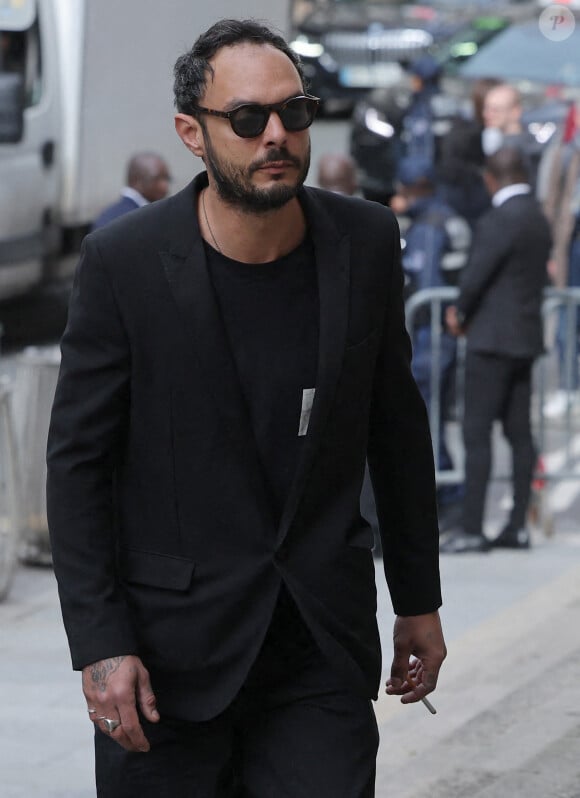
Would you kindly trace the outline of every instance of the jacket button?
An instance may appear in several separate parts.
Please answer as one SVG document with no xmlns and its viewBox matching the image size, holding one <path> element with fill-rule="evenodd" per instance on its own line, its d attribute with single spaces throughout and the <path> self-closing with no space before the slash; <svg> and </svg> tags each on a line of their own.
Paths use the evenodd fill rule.
<svg viewBox="0 0 580 798">
<path fill-rule="evenodd" d="M 276 552 L 275 557 L 276 561 L 281 562 L 285 561 L 288 557 L 288 547 L 283 543 Z"/>
</svg>

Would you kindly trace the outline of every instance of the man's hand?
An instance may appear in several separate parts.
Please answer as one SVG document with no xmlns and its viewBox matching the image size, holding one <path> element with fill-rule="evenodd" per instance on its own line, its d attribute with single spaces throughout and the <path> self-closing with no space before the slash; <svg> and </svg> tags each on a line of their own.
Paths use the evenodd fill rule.
<svg viewBox="0 0 580 798">
<path fill-rule="evenodd" d="M 416 616 L 397 616 L 394 627 L 394 655 L 391 670 L 391 674 L 386 686 L 386 692 L 390 695 L 400 695 L 402 704 L 418 702 L 435 689 L 440 668 L 447 653 L 438 612 Z M 412 678 L 407 681 L 408 674 Z"/>
<path fill-rule="evenodd" d="M 82 672 L 82 684 L 91 720 L 99 725 L 102 731 L 108 734 L 124 748 L 130 751 L 147 752 L 150 747 L 139 721 L 137 706 L 148 721 L 155 723 L 160 717 L 155 705 L 155 696 L 152 690 L 148 673 L 138 656 L 126 655 L 102 660 L 85 667 Z M 110 733 L 104 723 L 104 718 L 117 721 L 121 724 Z"/>
<path fill-rule="evenodd" d="M 463 334 L 463 330 L 460 323 L 456 306 L 447 306 L 445 314 L 445 322 L 448 329 L 451 334 L 456 337 Z"/>
</svg>

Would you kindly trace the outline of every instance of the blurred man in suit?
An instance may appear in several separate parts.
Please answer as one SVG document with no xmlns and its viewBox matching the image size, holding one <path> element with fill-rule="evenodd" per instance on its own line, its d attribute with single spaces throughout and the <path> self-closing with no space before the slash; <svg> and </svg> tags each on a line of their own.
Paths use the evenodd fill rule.
<svg viewBox="0 0 580 798">
<path fill-rule="evenodd" d="M 440 550 L 446 553 L 487 551 L 491 546 L 526 549 L 531 544 L 526 520 L 536 453 L 531 430 L 530 415 L 532 368 L 534 360 L 543 350 L 543 331 L 541 313 L 543 290 L 547 282 L 547 263 L 551 246 L 549 225 L 529 186 L 525 156 L 520 149 L 504 147 L 488 158 L 484 175 L 492 200 L 492 207 L 478 222 L 469 259 L 460 282 L 458 303 L 447 310 L 447 325 L 454 335 L 467 334 L 464 435 L 466 480 L 462 529 L 455 529 L 441 539 Z M 491 466 L 491 433 L 494 420 L 499 418 L 513 452 L 513 506 L 507 524 L 492 544 L 483 534 L 484 507 Z"/>
<path fill-rule="evenodd" d="M 158 154 L 151 152 L 140 152 L 132 156 L 127 166 L 127 173 L 126 186 L 122 189 L 120 198 L 116 202 L 105 208 L 93 224 L 92 229 L 97 229 L 126 213 L 164 198 L 168 193 L 171 179 L 168 167 L 164 159 Z"/>
</svg>

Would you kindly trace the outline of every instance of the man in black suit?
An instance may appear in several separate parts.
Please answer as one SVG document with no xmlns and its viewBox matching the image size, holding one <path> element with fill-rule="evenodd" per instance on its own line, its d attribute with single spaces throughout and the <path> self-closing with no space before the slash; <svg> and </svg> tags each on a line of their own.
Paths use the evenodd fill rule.
<svg viewBox="0 0 580 798">
<path fill-rule="evenodd" d="M 120 198 L 102 211 L 92 225 L 92 230 L 97 229 L 129 212 L 166 197 L 168 193 L 171 179 L 168 166 L 163 158 L 154 152 L 140 152 L 131 157 L 127 166 L 127 177 L 126 186 L 122 189 Z"/>
<path fill-rule="evenodd" d="M 530 538 L 526 520 L 536 456 L 530 421 L 533 361 L 543 350 L 543 331 L 541 313 L 543 290 L 547 283 L 547 264 L 551 243 L 548 223 L 531 192 L 525 156 L 520 149 L 503 147 L 487 159 L 484 175 L 494 206 L 481 219 L 476 228 L 470 256 L 461 280 L 457 305 L 447 310 L 447 323 L 452 333 L 467 335 L 464 432 L 466 478 L 462 529 L 452 531 L 441 540 L 440 550 L 447 553 L 488 551 L 491 546 L 529 549 Z M 513 504 L 507 524 L 492 543 L 483 534 L 484 509 L 491 464 L 491 432 L 494 419 L 501 419 L 504 433 L 512 449 L 513 473 Z"/>
<path fill-rule="evenodd" d="M 441 605 L 433 460 L 425 408 L 411 374 L 409 341 L 404 325 L 399 230 L 389 209 L 302 185 L 309 165 L 309 132 L 318 101 L 305 95 L 300 62 L 282 38 L 253 21 L 222 20 L 204 33 L 175 66 L 176 129 L 184 145 L 208 167 L 182 192 L 122 218 L 86 238 L 73 290 L 48 443 L 48 507 L 54 564 L 74 668 L 81 669 L 88 712 L 94 723 L 98 796 L 254 796 L 261 798 L 366 798 L 373 795 L 378 734 L 370 699 L 376 698 L 381 669 L 371 529 L 360 514 L 359 501 L 367 454 L 377 499 L 386 574 L 395 610 L 394 655 L 387 690 L 407 705 L 433 691 L 446 652 L 437 609 Z"/>
</svg>

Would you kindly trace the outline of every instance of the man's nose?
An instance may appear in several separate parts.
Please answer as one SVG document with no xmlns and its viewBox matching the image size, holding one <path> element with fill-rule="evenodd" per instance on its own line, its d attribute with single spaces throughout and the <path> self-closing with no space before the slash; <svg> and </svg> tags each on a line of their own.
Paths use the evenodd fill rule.
<svg viewBox="0 0 580 798">
<path fill-rule="evenodd" d="M 278 113 L 272 110 L 270 113 L 268 121 L 265 129 L 263 135 L 265 138 L 266 142 L 278 142 L 285 141 L 287 137 L 287 132 Z"/>
</svg>

